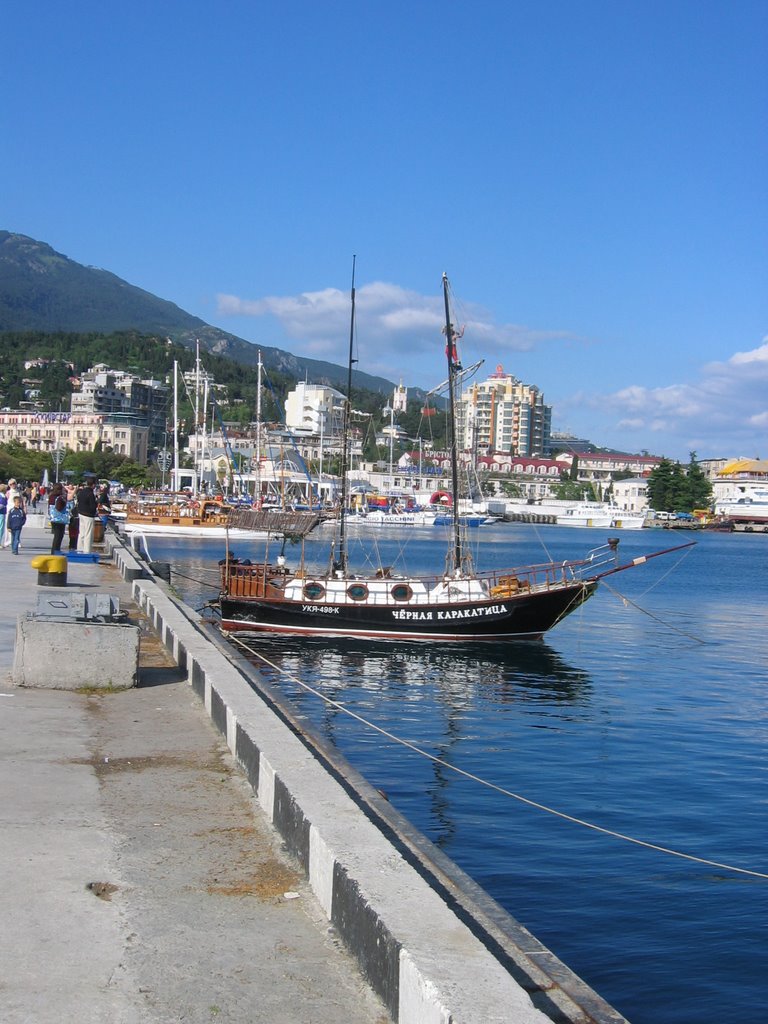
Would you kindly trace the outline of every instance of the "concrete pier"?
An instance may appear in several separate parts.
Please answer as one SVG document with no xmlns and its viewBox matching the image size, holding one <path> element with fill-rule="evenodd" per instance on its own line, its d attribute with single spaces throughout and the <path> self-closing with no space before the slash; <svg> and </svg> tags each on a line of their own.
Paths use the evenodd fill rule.
<svg viewBox="0 0 768 1024">
<path fill-rule="evenodd" d="M 67 587 L 118 593 L 141 632 L 138 687 L 122 692 L 59 692 L 7 686 L 0 691 L 2 862 L 8 866 L 0 900 L 5 936 L 0 948 L 0 995 L 4 1022 L 175 1021 L 354 1022 L 568 1024 L 621 1022 L 616 1013 L 408 824 L 335 753 L 321 748 L 272 692 L 254 692 L 254 670 L 120 544 L 99 564 L 71 564 Z M 48 540 L 25 530 L 21 556 L 0 555 L 8 572 L 0 598 L 0 659 L 9 674 L 17 616 L 35 605 L 35 574 L 28 557 Z M 70 652 L 83 666 L 84 685 L 111 657 L 107 644 L 98 659 Z"/>
</svg>

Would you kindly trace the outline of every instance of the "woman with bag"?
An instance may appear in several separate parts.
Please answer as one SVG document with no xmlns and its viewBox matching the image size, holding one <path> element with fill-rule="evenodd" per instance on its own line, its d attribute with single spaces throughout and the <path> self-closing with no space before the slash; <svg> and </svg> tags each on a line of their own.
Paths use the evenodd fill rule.
<svg viewBox="0 0 768 1024">
<path fill-rule="evenodd" d="M 51 490 L 48 509 L 53 537 L 51 549 L 51 554 L 57 554 L 61 552 L 61 546 L 66 529 L 70 519 L 70 511 L 65 493 L 61 483 L 56 483 Z"/>
</svg>

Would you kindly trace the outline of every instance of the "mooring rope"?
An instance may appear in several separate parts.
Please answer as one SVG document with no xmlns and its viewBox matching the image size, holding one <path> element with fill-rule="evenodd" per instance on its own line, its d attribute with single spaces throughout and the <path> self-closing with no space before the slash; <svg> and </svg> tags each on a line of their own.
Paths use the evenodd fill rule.
<svg viewBox="0 0 768 1024">
<path fill-rule="evenodd" d="M 601 579 L 601 585 L 605 587 L 608 591 L 616 597 L 625 605 L 630 605 L 638 611 L 645 615 L 666 628 L 699 644 L 706 645 L 707 641 L 683 630 L 661 618 L 644 608 L 634 601 L 624 595 L 605 581 Z"/>
<path fill-rule="evenodd" d="M 432 762 L 484 787 L 515 800 L 525 805 L 587 829 L 637 846 L 710 867 L 761 879 L 768 879 L 768 873 L 739 867 L 690 854 L 634 837 L 596 824 L 558 810 L 514 792 L 458 767 L 379 726 L 303 681 L 292 673 L 280 667 L 260 652 L 252 648 L 240 638 L 229 636 L 230 641 L 238 644 L 275 671 L 334 708 L 384 737 L 406 748 Z"/>
</svg>

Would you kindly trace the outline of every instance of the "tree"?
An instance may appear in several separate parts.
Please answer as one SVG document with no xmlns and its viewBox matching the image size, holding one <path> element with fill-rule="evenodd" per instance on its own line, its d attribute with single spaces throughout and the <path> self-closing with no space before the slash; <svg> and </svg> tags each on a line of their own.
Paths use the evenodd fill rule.
<svg viewBox="0 0 768 1024">
<path fill-rule="evenodd" d="M 651 507 L 658 511 L 672 511 L 674 499 L 673 492 L 676 470 L 679 470 L 679 465 L 675 464 L 670 460 L 664 458 L 651 472 L 648 478 L 647 489 L 648 496 Z"/>
<path fill-rule="evenodd" d="M 18 480 L 39 480 L 44 469 L 50 464 L 50 458 L 46 454 L 27 448 L 17 440 L 13 440 L 0 445 L 0 478 L 7 480 L 12 477 Z"/>
<path fill-rule="evenodd" d="M 72 386 L 69 380 L 70 373 L 67 365 L 59 360 L 50 364 L 43 370 L 39 398 L 40 405 L 47 411 L 56 411 L 69 408 Z"/>
<path fill-rule="evenodd" d="M 688 484 L 688 503 L 685 510 L 690 512 L 694 509 L 709 507 L 712 497 L 712 486 L 697 461 L 697 452 L 691 451 L 689 459 L 690 459 L 686 475 Z"/>
<path fill-rule="evenodd" d="M 664 458 L 648 477 L 648 496 L 652 507 L 658 511 L 691 511 L 695 508 L 707 507 L 711 500 L 712 488 L 697 461 L 695 452 L 691 452 L 688 467 L 684 470 L 680 464 Z"/>
<path fill-rule="evenodd" d="M 553 496 L 559 500 L 580 501 L 587 500 L 592 501 L 596 500 L 594 489 L 591 483 L 579 482 L 569 479 L 566 475 L 553 489 Z"/>
<path fill-rule="evenodd" d="M 506 480 L 502 480 L 499 485 L 502 493 L 507 497 L 510 498 L 520 499 L 525 497 L 525 492 L 522 486 L 517 482 Z"/>
</svg>

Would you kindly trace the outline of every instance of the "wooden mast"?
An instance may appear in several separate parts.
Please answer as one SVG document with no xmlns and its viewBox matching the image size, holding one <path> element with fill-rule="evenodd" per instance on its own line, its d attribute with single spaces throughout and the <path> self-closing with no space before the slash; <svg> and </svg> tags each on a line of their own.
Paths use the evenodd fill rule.
<svg viewBox="0 0 768 1024">
<path fill-rule="evenodd" d="M 448 368 L 448 408 L 447 437 L 451 459 L 451 489 L 453 520 L 453 569 L 456 574 L 461 573 L 463 566 L 463 554 L 459 515 L 458 459 L 455 416 L 456 395 L 455 395 L 456 379 L 459 367 L 456 346 L 456 335 L 451 319 L 448 292 L 449 287 L 447 275 L 445 272 L 442 277 L 445 317 L 446 352 Z"/>
<path fill-rule="evenodd" d="M 348 375 L 342 427 L 341 478 L 341 502 L 339 514 L 339 551 L 337 563 L 342 573 L 346 574 L 348 567 L 348 558 L 346 532 L 346 509 L 348 498 L 348 465 L 349 435 L 351 416 L 352 369 L 354 361 L 353 356 L 355 317 L 355 274 L 356 256 L 353 255 L 351 291 L 351 310 L 348 359 Z"/>
</svg>

